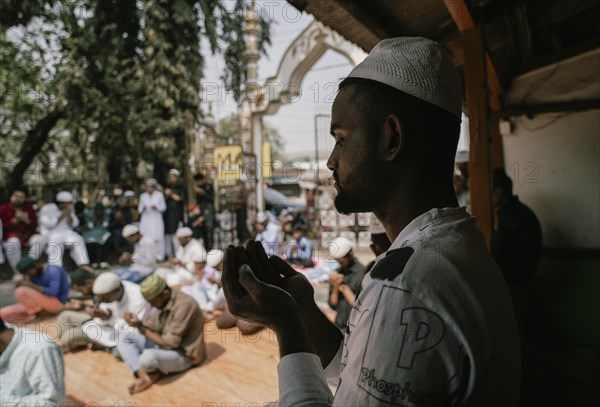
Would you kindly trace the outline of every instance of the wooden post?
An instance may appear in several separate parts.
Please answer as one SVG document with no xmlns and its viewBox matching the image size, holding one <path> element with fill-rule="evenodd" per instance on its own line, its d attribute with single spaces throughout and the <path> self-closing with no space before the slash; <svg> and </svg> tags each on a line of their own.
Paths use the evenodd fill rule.
<svg viewBox="0 0 600 407">
<path fill-rule="evenodd" d="M 498 76 L 489 54 L 485 53 L 485 65 L 486 73 L 485 80 L 489 94 L 489 104 L 493 112 L 499 112 L 501 108 L 500 96 L 503 92 L 499 77 Z M 467 6 L 464 0 L 443 0 L 449 13 L 455 22 L 460 32 L 463 33 L 467 30 L 471 30 L 475 28 L 475 23 Z M 494 114 L 489 123 L 489 131 L 492 141 L 492 164 L 491 169 L 495 168 L 504 167 L 504 160 L 502 138 L 499 132 L 499 118 Z"/>
<path fill-rule="evenodd" d="M 504 160 L 503 145 L 502 135 L 500 134 L 499 123 L 499 116 L 494 112 L 489 119 L 490 124 L 489 129 L 490 129 L 491 147 L 491 169 L 500 168 L 505 168 Z"/>
<path fill-rule="evenodd" d="M 488 245 L 491 239 L 493 215 L 491 204 L 490 171 L 490 158 L 489 115 L 486 76 L 486 59 L 483 46 L 480 27 L 474 27 L 463 31 L 463 36 L 465 60 L 465 77 L 467 105 L 470 127 L 469 181 L 471 197 L 471 208 L 472 214 L 476 219 L 477 225 L 483 233 Z"/>
</svg>

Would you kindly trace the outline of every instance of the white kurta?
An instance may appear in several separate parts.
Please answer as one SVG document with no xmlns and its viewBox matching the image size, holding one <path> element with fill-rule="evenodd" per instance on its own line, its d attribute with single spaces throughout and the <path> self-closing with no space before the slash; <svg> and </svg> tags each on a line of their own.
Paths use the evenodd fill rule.
<svg viewBox="0 0 600 407">
<path fill-rule="evenodd" d="M 279 255 L 279 241 L 280 233 L 281 229 L 279 225 L 269 220 L 264 230 L 256 235 L 255 241 L 261 242 L 265 250 L 268 255 Z"/>
<path fill-rule="evenodd" d="M 0 357 L 0 406 L 61 406 L 69 404 L 64 395 L 64 365 L 62 352 L 55 342 L 39 331 L 16 328 L 14 336 Z"/>
<path fill-rule="evenodd" d="M 209 281 L 210 276 L 211 277 L 221 278 L 221 273 L 215 269 L 209 266 L 205 266 L 203 278 L 191 285 L 188 285 L 181 287 L 181 291 L 195 299 L 202 310 L 209 311 L 213 311 L 216 309 L 223 309 L 226 304 L 223 289 L 216 284 Z"/>
<path fill-rule="evenodd" d="M 157 259 L 156 253 L 157 249 L 155 241 L 143 235 L 139 242 L 135 245 L 135 249 L 132 258 L 132 262 L 131 269 L 137 271 L 142 275 L 146 276 L 152 273 L 156 267 Z"/>
<path fill-rule="evenodd" d="M 80 224 L 73 210 L 71 213 L 72 224 L 70 226 L 66 218 L 59 221 L 62 212 L 55 203 L 50 203 L 43 206 L 40 210 L 39 222 L 40 226 L 40 235 L 32 237 L 32 241 L 37 244 L 44 246 L 48 257 L 48 263 L 62 266 L 64 250 L 65 246 L 71 250 L 71 256 L 77 265 L 88 264 L 89 258 L 84 238 L 72 229 Z M 38 258 L 42 251 L 38 250 L 34 257 Z"/>
<path fill-rule="evenodd" d="M 90 341 L 98 343 L 108 347 L 116 346 L 118 342 L 134 335 L 137 329 L 132 328 L 125 322 L 124 318 L 125 312 L 130 312 L 136 315 L 140 320 L 145 321 L 154 311 L 150 303 L 145 300 L 141 293 L 139 285 L 128 281 L 121 281 L 124 288 L 124 294 L 120 300 L 109 303 L 100 303 L 99 308 L 111 312 L 111 317 L 107 320 L 103 320 L 96 318 L 86 323 L 82 327 L 86 336 Z"/>
<path fill-rule="evenodd" d="M 186 246 L 180 246 L 176 251 L 176 258 L 184 264 L 187 271 L 193 274 L 195 267 L 194 260 L 196 255 L 202 253 L 206 253 L 205 249 L 201 242 L 196 239 L 192 239 Z"/>
<path fill-rule="evenodd" d="M 50 203 L 43 206 L 40 210 L 39 217 L 40 233 L 43 235 L 47 235 L 52 232 L 63 232 L 72 231 L 72 228 L 79 226 L 79 220 L 73 211 L 71 211 L 71 218 L 73 222 L 72 225 L 69 225 L 66 218 L 61 220 L 60 223 L 58 220 L 62 214 L 62 212 L 55 203 Z"/>
<path fill-rule="evenodd" d="M 194 260 L 198 254 L 205 253 L 206 257 L 206 251 L 201 242 L 196 239 L 192 239 L 186 246 L 180 246 L 176 252 L 176 259 L 182 262 L 185 266 L 177 265 L 171 269 L 165 268 L 158 269 L 155 273 L 166 280 L 168 285 L 171 287 L 195 283 L 194 282 L 195 263 Z"/>
<path fill-rule="evenodd" d="M 163 193 L 155 190 L 151 195 L 145 192 L 141 194 L 138 207 L 138 211 L 140 214 L 140 232 L 142 236 L 147 237 L 155 241 L 156 245 L 156 258 L 162 261 L 165 257 L 164 230 L 164 226 L 163 213 L 166 209 L 166 204 Z"/>
</svg>

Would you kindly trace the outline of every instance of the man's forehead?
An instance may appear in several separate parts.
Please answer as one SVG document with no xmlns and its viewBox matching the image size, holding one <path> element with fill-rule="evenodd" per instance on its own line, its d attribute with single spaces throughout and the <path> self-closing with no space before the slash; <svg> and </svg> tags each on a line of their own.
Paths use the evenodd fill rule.
<svg viewBox="0 0 600 407">
<path fill-rule="evenodd" d="M 362 115 L 358 108 L 357 103 L 355 103 L 354 87 L 350 85 L 342 88 L 336 97 L 332 106 L 332 124 L 335 123 L 341 125 L 347 125 L 362 120 Z"/>
<path fill-rule="evenodd" d="M 352 85 L 348 85 L 350 86 L 346 86 L 339 90 L 334 100 L 333 104 L 332 109 L 336 109 L 336 107 L 338 107 L 346 105 L 349 103 L 354 90 Z"/>
</svg>

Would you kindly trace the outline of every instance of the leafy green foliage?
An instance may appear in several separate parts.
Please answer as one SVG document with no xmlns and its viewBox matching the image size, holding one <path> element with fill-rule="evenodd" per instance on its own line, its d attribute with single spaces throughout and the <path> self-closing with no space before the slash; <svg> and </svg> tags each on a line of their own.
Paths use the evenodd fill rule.
<svg viewBox="0 0 600 407">
<path fill-rule="evenodd" d="M 49 138 L 39 137 L 39 161 L 48 164 L 54 161 L 78 159 L 82 162 L 105 162 L 106 182 L 130 181 L 141 162 L 152 163 L 156 175 L 169 166 L 182 166 L 186 131 L 200 121 L 200 84 L 204 62 L 200 45 L 202 37 L 207 38 L 212 53 L 223 52 L 226 68 L 223 78 L 238 99 L 245 79 L 244 39 L 243 35 L 245 3 L 241 0 L 232 3 L 224 0 L 34 0 L 4 0 L 0 23 L 0 139 L 3 158 L 18 151 L 27 133 L 52 112 L 60 111 L 60 120 L 49 129 Z M 264 29 L 260 45 L 263 49 L 270 40 L 267 22 L 263 22 Z M 16 180 L 24 174 L 13 174 Z"/>
</svg>

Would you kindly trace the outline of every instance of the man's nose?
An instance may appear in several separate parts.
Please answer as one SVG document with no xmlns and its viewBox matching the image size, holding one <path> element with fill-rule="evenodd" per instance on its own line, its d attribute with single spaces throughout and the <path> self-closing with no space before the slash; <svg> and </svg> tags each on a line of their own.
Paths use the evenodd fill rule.
<svg viewBox="0 0 600 407">
<path fill-rule="evenodd" d="M 330 155 L 327 161 L 327 168 L 331 171 L 335 171 L 337 167 L 337 155 L 335 149 L 334 149 Z"/>
</svg>

